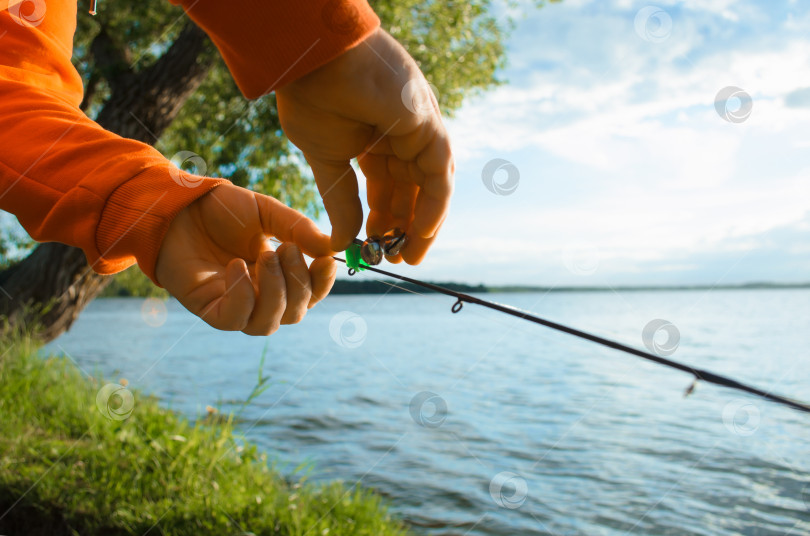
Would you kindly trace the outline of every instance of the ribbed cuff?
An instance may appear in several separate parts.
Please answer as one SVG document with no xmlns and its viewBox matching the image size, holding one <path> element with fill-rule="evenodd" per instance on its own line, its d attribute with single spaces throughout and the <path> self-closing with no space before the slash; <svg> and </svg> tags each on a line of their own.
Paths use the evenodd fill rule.
<svg viewBox="0 0 810 536">
<path fill-rule="evenodd" d="M 159 251 L 164 237 L 174 217 L 187 206 L 219 185 L 229 181 L 222 179 L 205 178 L 182 171 L 170 164 L 150 167 L 118 187 L 107 200 L 96 230 L 97 259 L 90 259 L 96 272 L 109 274 L 118 272 L 137 262 L 141 270 L 156 284 L 155 268 Z"/>
</svg>

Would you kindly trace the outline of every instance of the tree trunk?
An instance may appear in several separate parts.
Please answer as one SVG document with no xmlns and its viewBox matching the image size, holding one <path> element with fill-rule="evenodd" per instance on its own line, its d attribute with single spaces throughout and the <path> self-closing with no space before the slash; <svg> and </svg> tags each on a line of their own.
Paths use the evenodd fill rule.
<svg viewBox="0 0 810 536">
<path fill-rule="evenodd" d="M 206 34 L 190 21 L 166 52 L 151 66 L 137 73 L 129 69 L 125 52 L 113 48 L 112 42 L 102 28 L 93 45 L 95 69 L 106 79 L 111 87 L 111 95 L 95 119 L 101 126 L 120 135 L 153 145 L 175 118 L 186 100 L 201 85 L 211 66 L 211 60 L 201 60 L 203 51 L 210 45 Z M 109 277 L 94 273 L 81 249 L 56 243 L 38 245 L 29 256 L 0 274 L 0 315 L 7 319 L 4 331 L 23 330 L 46 343 L 69 329 L 84 307 L 109 284 Z"/>
<path fill-rule="evenodd" d="M 50 341 L 68 329 L 84 307 L 102 291 L 110 277 L 100 276 L 91 270 L 81 249 L 57 243 L 47 243 L 39 246 L 23 261 L 0 273 L 0 285 L 7 293 L 2 295 L 3 304 L 10 326 L 32 333 L 44 341 Z"/>
</svg>

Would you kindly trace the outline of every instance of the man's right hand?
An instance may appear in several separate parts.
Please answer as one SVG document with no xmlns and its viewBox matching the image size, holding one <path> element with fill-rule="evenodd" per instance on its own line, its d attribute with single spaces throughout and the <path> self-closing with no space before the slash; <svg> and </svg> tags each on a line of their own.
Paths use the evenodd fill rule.
<svg viewBox="0 0 810 536">
<path fill-rule="evenodd" d="M 349 161 L 356 156 L 367 181 L 368 201 L 370 209 L 366 227 L 367 236 L 379 235 L 396 226 L 407 231 L 408 243 L 399 255 L 388 259 L 394 263 L 404 259 L 409 265 L 421 262 L 446 217 L 453 188 L 454 164 L 448 135 L 444 127 L 436 99 L 416 63 L 399 43 L 384 31 L 378 30 L 360 44 L 318 69 L 276 91 L 278 109 L 282 127 L 290 140 L 301 149 L 311 167 L 332 225 L 331 248 L 337 251 L 345 249 L 360 232 L 363 217 L 356 176 Z"/>
</svg>

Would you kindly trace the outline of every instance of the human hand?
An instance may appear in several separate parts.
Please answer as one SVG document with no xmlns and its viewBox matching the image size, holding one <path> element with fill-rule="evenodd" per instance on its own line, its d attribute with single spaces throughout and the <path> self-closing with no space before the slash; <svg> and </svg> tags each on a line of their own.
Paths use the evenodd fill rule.
<svg viewBox="0 0 810 536">
<path fill-rule="evenodd" d="M 400 44 L 384 31 L 378 30 L 362 43 L 320 68 L 276 91 L 277 105 L 282 127 L 290 140 L 301 149 L 312 170 L 332 225 L 331 248 L 339 251 L 345 249 L 359 233 L 363 217 L 356 176 L 350 164 L 351 159 L 356 157 L 367 180 L 369 214 L 366 228 L 367 236 L 380 235 L 396 226 L 407 231 L 408 243 L 399 254 L 388 259 L 392 262 L 405 261 L 411 265 L 421 262 L 446 217 L 453 188 L 454 164 L 448 135 L 443 125 L 436 99 L 415 62 Z"/>
<path fill-rule="evenodd" d="M 243 332 L 250 335 L 268 335 L 276 331 L 280 324 L 295 324 L 303 318 L 307 310 L 327 295 L 334 282 L 337 268 L 329 246 L 329 237 L 321 233 L 310 219 L 273 198 L 226 183 L 217 187 L 188 206 L 173 220 L 161 246 L 155 271 L 157 280 L 190 311 L 217 329 Z M 269 236 L 276 237 L 282 244 L 274 253 L 267 242 Z M 315 258 L 308 269 L 301 252 Z"/>
</svg>

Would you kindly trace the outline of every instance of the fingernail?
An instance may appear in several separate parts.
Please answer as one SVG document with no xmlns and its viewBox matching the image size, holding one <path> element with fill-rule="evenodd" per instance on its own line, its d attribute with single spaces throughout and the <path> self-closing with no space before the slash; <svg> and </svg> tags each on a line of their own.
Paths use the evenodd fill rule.
<svg viewBox="0 0 810 536">
<path fill-rule="evenodd" d="M 427 229 L 417 230 L 416 234 L 421 238 L 424 239 L 429 239 L 433 238 L 435 234 L 435 230 L 431 229 Z"/>
<path fill-rule="evenodd" d="M 283 252 L 286 261 L 290 262 L 300 260 L 301 253 L 299 248 L 294 244 L 292 243 L 287 246 Z"/>
<path fill-rule="evenodd" d="M 266 252 L 262 253 L 262 261 L 266 268 L 270 271 L 274 273 L 281 272 L 281 268 L 278 256 L 275 252 L 271 251 Z"/>
</svg>

